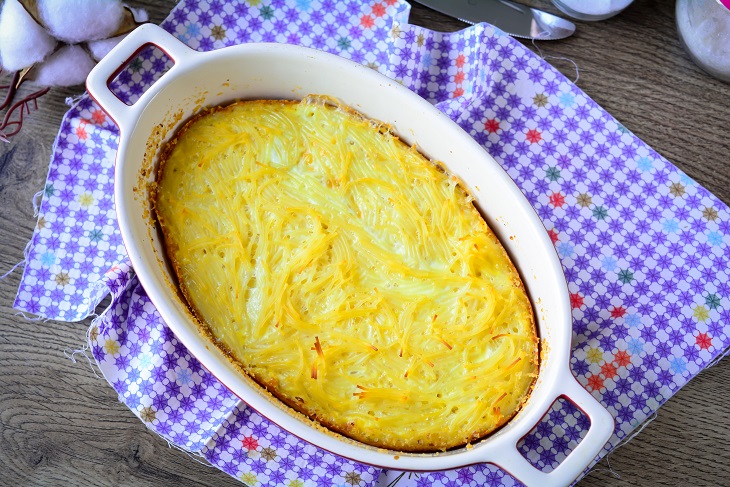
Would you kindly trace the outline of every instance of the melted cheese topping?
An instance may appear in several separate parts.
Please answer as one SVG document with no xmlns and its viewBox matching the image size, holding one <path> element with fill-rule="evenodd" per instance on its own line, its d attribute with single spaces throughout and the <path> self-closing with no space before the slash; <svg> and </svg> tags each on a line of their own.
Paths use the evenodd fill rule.
<svg viewBox="0 0 730 487">
<path fill-rule="evenodd" d="M 194 119 L 181 131 L 159 174 L 156 207 L 170 257 L 191 307 L 210 332 L 246 372 L 291 406 L 332 429 L 369 444 L 403 451 L 434 451 L 462 445 L 487 434 L 510 418 L 521 406 L 537 372 L 537 345 L 531 307 L 518 275 L 505 252 L 458 183 L 384 128 L 349 111 L 311 98 L 303 102 L 265 101 L 241 102 Z"/>
</svg>

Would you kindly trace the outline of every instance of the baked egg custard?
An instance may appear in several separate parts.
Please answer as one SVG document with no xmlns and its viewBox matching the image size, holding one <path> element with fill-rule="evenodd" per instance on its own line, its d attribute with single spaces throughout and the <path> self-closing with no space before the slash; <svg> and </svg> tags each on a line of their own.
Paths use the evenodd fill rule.
<svg viewBox="0 0 730 487">
<path fill-rule="evenodd" d="M 262 100 L 240 102 L 208 110 L 189 121 L 163 150 L 153 199 L 168 258 L 191 310 L 204 330 L 238 367 L 290 407 L 334 431 L 366 444 L 398 451 L 426 452 L 444 450 L 473 442 L 505 423 L 517 412 L 529 394 L 538 370 L 538 346 L 531 305 L 517 270 L 457 179 L 395 136 L 389 128 L 320 96 L 300 101 Z"/>
</svg>

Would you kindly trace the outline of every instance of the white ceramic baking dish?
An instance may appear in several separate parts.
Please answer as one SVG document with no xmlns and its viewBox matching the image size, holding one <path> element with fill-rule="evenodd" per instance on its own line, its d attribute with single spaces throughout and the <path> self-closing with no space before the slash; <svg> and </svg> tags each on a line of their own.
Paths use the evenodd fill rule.
<svg viewBox="0 0 730 487">
<path fill-rule="evenodd" d="M 192 50 L 159 27 L 147 24 L 130 33 L 91 73 L 87 82 L 88 92 L 121 128 L 115 175 L 115 200 L 122 237 L 137 276 L 160 313 L 175 335 L 210 372 L 254 409 L 289 432 L 321 448 L 360 462 L 397 470 L 434 471 L 487 462 L 497 464 L 525 484 L 539 486 L 566 485 L 572 482 L 598 454 L 614 429 L 613 417 L 576 381 L 569 369 L 571 342 L 571 309 L 564 275 L 552 243 L 542 223 L 520 190 L 493 158 L 460 127 L 419 96 L 394 81 L 366 67 L 331 54 L 300 47 L 277 44 L 245 44 L 202 54 Z M 523 278 L 533 304 L 542 345 L 539 377 L 525 406 L 506 426 L 468 448 L 433 454 L 400 453 L 371 447 L 316 427 L 271 396 L 237 370 L 219 350 L 197 328 L 174 286 L 175 280 L 163 257 L 160 233 L 153 223 L 147 182 L 154 180 L 155 155 L 162 141 L 201 107 L 228 103 L 235 99 L 296 99 L 311 94 L 325 94 L 336 98 L 371 118 L 391 124 L 397 134 L 408 144 L 415 143 L 426 156 L 440 161 L 469 188 L 477 206 L 512 257 Z M 559 396 L 569 399 L 588 416 L 592 424 L 584 439 L 556 469 L 546 474 L 534 468 L 517 450 L 517 443 L 537 424 Z M 151 45 L 161 48 L 176 63 L 133 106 L 125 105 L 109 89 L 110 80 L 144 47 Z"/>
</svg>

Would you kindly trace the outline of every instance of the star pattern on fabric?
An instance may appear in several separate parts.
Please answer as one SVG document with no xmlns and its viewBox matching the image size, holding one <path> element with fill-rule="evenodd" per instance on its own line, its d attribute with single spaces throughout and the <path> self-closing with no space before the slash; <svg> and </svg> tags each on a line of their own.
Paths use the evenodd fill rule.
<svg viewBox="0 0 730 487">
<path fill-rule="evenodd" d="M 140 417 L 144 422 L 151 423 L 156 420 L 156 411 L 152 406 L 143 407 L 140 411 Z"/>
<path fill-rule="evenodd" d="M 245 42 L 278 42 L 304 45 L 343 56 L 389 76 L 426 99 L 466 130 L 515 180 L 544 223 L 565 270 L 573 316 L 573 348 L 570 365 L 577 378 L 615 416 L 616 428 L 604 454 L 633 432 L 653 412 L 730 344 L 730 287 L 728 276 L 730 217 L 727 206 L 656 153 L 544 61 L 497 29 L 483 23 L 455 33 L 437 33 L 408 23 L 408 5 L 401 1 L 266 0 L 252 1 L 187 0 L 179 3 L 162 26 L 196 50 L 207 51 Z M 93 356 L 123 402 L 155 432 L 188 451 L 200 452 L 216 467 L 252 485 L 377 485 L 380 471 L 318 450 L 290 435 L 246 407 L 192 357 L 161 320 L 126 260 L 113 202 L 113 170 L 119 130 L 87 95 L 68 111 L 59 130 L 26 265 L 14 307 L 47 318 L 75 321 L 89 314 L 109 291 L 113 304 L 89 330 L 89 343 Z M 590 427 L 585 417 L 569 401 L 559 400 L 530 434 L 520 442 L 519 449 L 534 466 L 548 472 L 568 455 Z M 112 88 L 125 103 L 132 103 L 173 64 L 159 49 L 147 48 L 112 83 Z M 446 472 L 402 476 L 401 486 L 517 485 L 517 481 L 494 465 L 478 465 Z"/>
<path fill-rule="evenodd" d="M 262 449 L 261 454 L 262 458 L 263 458 L 268 461 L 273 461 L 277 458 L 277 454 L 275 450 L 270 447 L 266 447 Z"/>
<path fill-rule="evenodd" d="M 211 37 L 216 40 L 219 41 L 223 40 L 226 36 L 225 28 L 223 26 L 219 25 L 215 25 L 211 30 Z"/>
</svg>

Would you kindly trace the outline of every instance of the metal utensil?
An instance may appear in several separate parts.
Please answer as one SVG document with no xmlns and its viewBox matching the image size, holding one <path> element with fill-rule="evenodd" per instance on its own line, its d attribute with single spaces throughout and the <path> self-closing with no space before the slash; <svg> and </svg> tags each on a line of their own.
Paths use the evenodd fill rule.
<svg viewBox="0 0 730 487">
<path fill-rule="evenodd" d="M 507 0 L 416 0 L 416 2 L 442 13 L 471 24 L 482 22 L 487 22 L 515 37 L 543 40 L 555 40 L 568 37 L 575 32 L 575 24 L 569 21 L 546 12 Z"/>
</svg>

